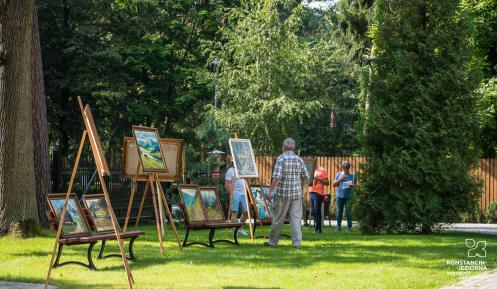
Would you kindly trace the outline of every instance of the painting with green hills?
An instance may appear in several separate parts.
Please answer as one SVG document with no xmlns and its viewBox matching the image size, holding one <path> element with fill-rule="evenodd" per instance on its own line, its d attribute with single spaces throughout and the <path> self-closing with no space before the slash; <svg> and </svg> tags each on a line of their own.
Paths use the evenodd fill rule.
<svg viewBox="0 0 497 289">
<path fill-rule="evenodd" d="M 155 129 L 145 128 L 139 128 L 135 127 L 133 130 L 136 140 L 143 168 L 143 171 L 167 171 L 164 159 L 161 152 L 160 144 L 158 134 Z"/>
</svg>

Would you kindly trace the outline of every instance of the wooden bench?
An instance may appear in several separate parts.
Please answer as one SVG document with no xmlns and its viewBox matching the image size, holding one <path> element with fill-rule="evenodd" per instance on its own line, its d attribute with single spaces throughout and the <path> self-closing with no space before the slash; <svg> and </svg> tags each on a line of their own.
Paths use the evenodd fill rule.
<svg viewBox="0 0 497 289">
<path fill-rule="evenodd" d="M 216 243 L 227 243 L 237 245 L 239 244 L 237 237 L 238 230 L 244 225 L 238 222 L 234 223 L 226 221 L 218 193 L 215 187 L 199 187 L 195 185 L 179 185 L 180 206 L 185 216 L 185 227 L 186 231 L 182 246 L 186 247 L 194 245 L 199 245 L 214 248 Z M 188 242 L 190 232 L 196 230 L 209 230 L 208 243 L 202 242 Z M 233 229 L 233 241 L 225 239 L 214 240 L 216 229 Z"/>
<path fill-rule="evenodd" d="M 76 195 L 71 195 L 68 204 L 68 212 L 65 217 L 64 224 L 73 224 L 75 221 L 84 223 L 79 224 L 81 228 L 81 232 L 75 233 L 65 231 L 63 226 L 62 234 L 58 241 L 57 255 L 52 268 L 60 267 L 71 264 L 83 266 L 91 270 L 97 270 L 93 262 L 92 253 L 94 246 L 100 241 L 102 242 L 97 260 L 112 257 L 117 257 L 121 258 L 121 254 L 114 254 L 104 255 L 106 242 L 110 240 L 117 240 L 113 230 L 109 230 L 99 231 L 95 225 L 94 220 L 88 212 L 88 208 L 81 208 Z M 57 208 L 60 215 L 62 205 L 65 198 L 65 194 L 50 194 L 47 198 L 49 204 L 50 210 L 46 212 L 50 225 L 51 231 L 57 231 L 58 227 L 58 221 L 60 218 L 56 213 Z M 77 261 L 72 261 L 60 262 L 61 257 L 64 246 L 73 246 L 75 245 L 88 245 L 87 254 L 87 264 Z M 135 261 L 137 257 L 134 255 L 133 246 L 135 241 L 139 236 L 144 235 L 144 231 L 128 231 L 120 233 L 122 240 L 129 239 L 129 256 L 125 256 L 130 260 Z M 96 231 L 95 236 L 90 232 L 91 228 Z M 56 203 L 60 205 L 56 208 Z"/>
</svg>

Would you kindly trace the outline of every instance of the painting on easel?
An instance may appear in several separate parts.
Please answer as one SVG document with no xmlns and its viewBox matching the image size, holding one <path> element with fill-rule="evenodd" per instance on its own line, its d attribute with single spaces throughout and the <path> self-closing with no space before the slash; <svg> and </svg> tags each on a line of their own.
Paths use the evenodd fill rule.
<svg viewBox="0 0 497 289">
<path fill-rule="evenodd" d="M 135 138 L 137 145 L 142 166 L 144 172 L 167 172 L 166 164 L 163 156 L 159 135 L 157 129 L 147 127 L 133 126 L 133 134 Z"/>
<path fill-rule="evenodd" d="M 250 140 L 246 139 L 229 138 L 229 144 L 235 168 L 238 178 L 257 178 L 259 177 L 256 164 L 255 159 Z"/>
<path fill-rule="evenodd" d="M 83 111 L 84 122 L 87 130 L 90 143 L 96 164 L 98 170 L 100 175 L 105 176 L 109 176 L 110 172 L 103 150 L 97 130 L 94 121 L 89 105 L 86 105 Z"/>
</svg>

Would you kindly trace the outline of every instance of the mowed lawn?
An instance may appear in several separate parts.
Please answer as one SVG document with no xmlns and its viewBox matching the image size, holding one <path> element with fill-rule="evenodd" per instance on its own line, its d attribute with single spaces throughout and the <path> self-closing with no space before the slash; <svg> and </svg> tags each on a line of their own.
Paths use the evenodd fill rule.
<svg viewBox="0 0 497 289">
<path fill-rule="evenodd" d="M 453 283 L 462 277 L 448 274 L 456 268 L 447 264 L 447 260 L 467 260 L 466 238 L 487 241 L 487 265 L 488 269 L 497 267 L 497 237 L 462 233 L 444 233 L 427 236 L 423 235 L 400 235 L 364 236 L 355 230 L 351 233 L 337 233 L 326 227 L 323 234 L 315 235 L 310 228 L 304 228 L 304 240 L 302 249 L 292 248 L 288 239 L 283 239 L 278 248 L 267 248 L 262 246 L 264 240 L 258 239 L 253 243 L 247 238 L 241 238 L 241 246 L 220 244 L 214 249 L 202 247 L 188 247 L 180 254 L 170 226 L 166 232 L 165 255 L 160 257 L 155 226 L 141 226 L 147 236 L 139 238 L 135 244 L 135 252 L 139 260 L 131 263 L 136 288 L 405 288 L 434 288 Z M 0 238 L 0 280 L 11 280 L 42 283 L 45 277 L 54 240 L 52 233 L 47 233 L 47 237 L 20 240 L 7 237 Z M 119 258 L 94 261 L 99 271 L 91 271 L 79 266 L 70 265 L 53 270 L 51 283 L 61 288 L 126 288 L 126 277 Z M 82 246 L 65 247 L 62 261 L 70 259 L 85 260 L 86 249 Z M 192 240 L 206 240 L 208 231 L 199 231 L 192 234 Z M 107 253 L 119 250 L 114 242 L 107 246 Z M 94 248 L 94 258 L 98 255 L 99 244 Z"/>
</svg>

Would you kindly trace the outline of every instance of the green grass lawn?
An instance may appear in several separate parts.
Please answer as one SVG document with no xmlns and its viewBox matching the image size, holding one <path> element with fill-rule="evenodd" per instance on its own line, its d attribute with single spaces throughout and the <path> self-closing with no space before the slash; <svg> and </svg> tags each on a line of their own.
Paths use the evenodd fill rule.
<svg viewBox="0 0 497 289">
<path fill-rule="evenodd" d="M 258 239 L 254 244 L 248 238 L 241 238 L 241 246 L 218 244 L 216 248 L 194 247 L 185 248 L 183 253 L 179 252 L 170 228 L 166 231 L 165 254 L 160 257 L 155 226 L 143 226 L 147 236 L 139 238 L 135 244 L 135 252 L 139 260 L 131 265 L 137 288 L 405 288 L 434 288 L 453 283 L 462 277 L 448 274 L 456 268 L 447 265 L 447 260 L 467 260 L 466 237 L 487 241 L 487 265 L 488 269 L 497 267 L 497 237 L 458 233 L 445 233 L 428 236 L 420 235 L 401 235 L 365 236 L 356 231 L 348 234 L 333 232 L 327 227 L 321 235 L 313 235 L 310 228 L 303 228 L 304 240 L 301 250 L 292 248 L 288 239 L 283 239 L 277 248 L 262 247 L 263 239 Z M 46 275 L 51 249 L 53 245 L 53 233 L 49 236 L 22 240 L 6 237 L 0 238 L 0 280 L 10 280 L 42 283 Z M 79 266 L 70 265 L 53 270 L 51 283 L 61 288 L 126 288 L 126 277 L 119 258 L 94 260 L 99 271 L 91 271 Z M 84 261 L 86 250 L 83 246 L 65 247 L 62 262 L 68 258 Z M 192 240 L 206 240 L 208 231 L 200 231 L 192 234 Z M 107 253 L 119 250 L 114 242 L 107 246 Z M 98 244 L 94 250 L 95 259 L 98 252 Z"/>
</svg>

